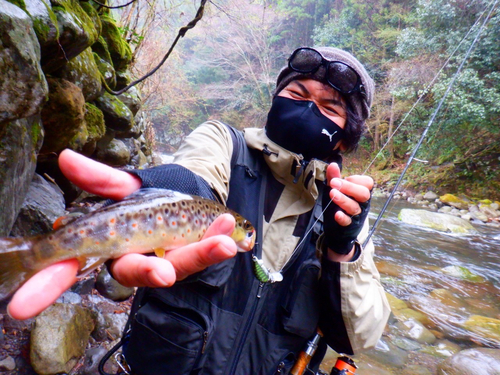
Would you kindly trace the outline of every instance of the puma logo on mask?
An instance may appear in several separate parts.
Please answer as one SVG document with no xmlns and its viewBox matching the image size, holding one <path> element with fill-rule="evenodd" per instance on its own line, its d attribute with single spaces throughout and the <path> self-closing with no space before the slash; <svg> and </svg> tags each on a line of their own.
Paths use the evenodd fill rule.
<svg viewBox="0 0 500 375">
<path fill-rule="evenodd" d="M 321 134 L 324 134 L 328 136 L 330 140 L 331 143 L 332 141 L 332 137 L 339 131 L 335 131 L 335 132 L 331 134 L 324 128 L 323 127 Z"/>
</svg>

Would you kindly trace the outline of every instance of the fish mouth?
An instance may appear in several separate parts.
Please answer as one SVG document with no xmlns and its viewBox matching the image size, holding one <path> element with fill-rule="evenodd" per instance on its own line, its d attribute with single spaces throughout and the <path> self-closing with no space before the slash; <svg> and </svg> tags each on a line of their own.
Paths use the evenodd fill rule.
<svg viewBox="0 0 500 375">
<path fill-rule="evenodd" d="M 255 230 L 252 231 L 247 233 L 244 239 L 240 241 L 236 242 L 237 248 L 239 252 L 246 252 L 252 250 L 255 245 L 256 238 L 256 234 Z"/>
</svg>

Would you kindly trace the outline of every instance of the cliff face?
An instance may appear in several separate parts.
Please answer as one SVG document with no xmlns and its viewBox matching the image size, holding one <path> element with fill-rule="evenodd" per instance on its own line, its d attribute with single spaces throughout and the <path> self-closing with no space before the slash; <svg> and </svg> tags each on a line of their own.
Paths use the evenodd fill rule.
<svg viewBox="0 0 500 375">
<path fill-rule="evenodd" d="M 119 96 L 112 95 L 104 90 L 104 82 L 113 90 L 118 90 L 126 86 L 130 81 L 129 67 L 132 60 L 132 51 L 127 42 L 123 39 L 115 22 L 107 10 L 91 2 L 80 2 L 76 0 L 0 0 L 0 181 L 0 204 L 0 237 L 9 234 L 35 173 L 50 176 L 65 193 L 66 203 L 77 195 L 74 187 L 60 175 L 57 165 L 57 154 L 66 147 L 114 166 L 134 165 L 140 166 L 147 162 L 145 155 L 144 127 L 140 110 L 141 99 L 138 91 L 134 88 Z"/>
</svg>

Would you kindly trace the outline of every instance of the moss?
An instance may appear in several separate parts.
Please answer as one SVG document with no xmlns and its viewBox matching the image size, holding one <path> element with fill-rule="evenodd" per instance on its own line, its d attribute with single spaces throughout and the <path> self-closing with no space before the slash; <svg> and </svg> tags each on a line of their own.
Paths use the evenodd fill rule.
<svg viewBox="0 0 500 375">
<path fill-rule="evenodd" d="M 132 51 L 129 45 L 122 36 L 114 20 L 110 17 L 106 15 L 101 16 L 102 24 L 102 35 L 106 42 L 112 59 L 115 70 L 121 70 L 126 68 L 130 63 L 132 59 Z"/>
<path fill-rule="evenodd" d="M 58 24 L 57 17 L 50 6 L 43 0 L 42 1 L 46 9 L 49 19 L 36 17 L 31 16 L 33 23 L 33 27 L 39 41 L 42 47 L 46 43 L 51 40 L 57 40 L 60 36 Z"/>
<path fill-rule="evenodd" d="M 99 37 L 95 43 L 91 46 L 93 52 L 95 52 L 99 57 L 107 62 L 112 65 L 112 61 L 108 46 L 105 40 L 102 36 L 99 36 Z"/>
<path fill-rule="evenodd" d="M 11 3 L 15 5 L 26 11 L 26 5 L 24 0 L 6 0 Z"/>
<path fill-rule="evenodd" d="M 98 13 L 94 7 L 87 2 L 81 2 L 79 3 L 81 7 L 87 14 L 92 20 L 97 31 L 100 36 L 102 29 L 102 25 L 100 17 Z"/>
<path fill-rule="evenodd" d="M 90 103 L 85 103 L 85 119 L 88 135 L 89 141 L 96 141 L 100 139 L 104 136 L 106 129 L 105 127 L 104 116 L 101 110 L 94 105 Z"/>
</svg>

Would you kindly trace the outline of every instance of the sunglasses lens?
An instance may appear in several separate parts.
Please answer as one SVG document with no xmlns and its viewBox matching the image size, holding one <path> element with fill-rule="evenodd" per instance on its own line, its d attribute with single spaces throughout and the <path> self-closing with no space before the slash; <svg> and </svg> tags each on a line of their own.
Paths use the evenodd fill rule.
<svg viewBox="0 0 500 375">
<path fill-rule="evenodd" d="M 338 62 L 331 62 L 328 67 L 328 81 L 335 87 L 340 91 L 344 93 L 348 93 L 355 89 L 358 82 L 358 75 L 352 68 L 345 64 Z"/>
<path fill-rule="evenodd" d="M 298 72 L 304 73 L 308 73 L 313 71 L 319 67 L 322 63 L 322 57 L 319 52 L 311 49 L 303 48 L 296 51 L 295 52 L 290 59 L 289 64 L 292 69 Z"/>
</svg>

